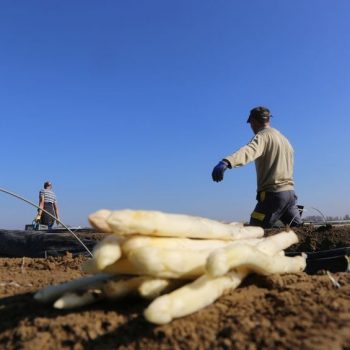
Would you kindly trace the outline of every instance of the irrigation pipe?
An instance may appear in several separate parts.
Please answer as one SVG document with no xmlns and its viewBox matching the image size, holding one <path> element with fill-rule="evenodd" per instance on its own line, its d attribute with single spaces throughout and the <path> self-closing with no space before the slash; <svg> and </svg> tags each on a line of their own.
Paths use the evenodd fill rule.
<svg viewBox="0 0 350 350">
<path fill-rule="evenodd" d="M 72 234 L 85 249 L 90 255 L 91 257 L 93 256 L 91 252 L 88 248 L 76 234 L 71 230 L 61 221 L 55 216 L 53 215 L 49 212 L 44 209 L 40 208 L 39 206 L 28 200 L 19 195 L 5 189 L 1 188 L 0 187 L 0 192 L 2 192 L 8 194 L 29 204 L 40 210 L 41 210 L 54 219 L 63 226 L 66 230 Z"/>
</svg>

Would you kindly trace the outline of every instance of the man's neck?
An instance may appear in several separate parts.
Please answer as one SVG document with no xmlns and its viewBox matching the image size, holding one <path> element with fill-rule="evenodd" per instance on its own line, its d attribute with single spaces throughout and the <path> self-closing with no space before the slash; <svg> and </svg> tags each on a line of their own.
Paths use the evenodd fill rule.
<svg viewBox="0 0 350 350">
<path fill-rule="evenodd" d="M 262 130 L 272 127 L 268 124 L 266 124 L 262 126 L 257 129 L 255 133 L 256 134 Z"/>
</svg>

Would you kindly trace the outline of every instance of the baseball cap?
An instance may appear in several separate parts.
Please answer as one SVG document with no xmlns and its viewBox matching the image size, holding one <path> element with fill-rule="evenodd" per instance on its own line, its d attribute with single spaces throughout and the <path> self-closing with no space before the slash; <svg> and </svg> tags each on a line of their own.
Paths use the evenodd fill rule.
<svg viewBox="0 0 350 350">
<path fill-rule="evenodd" d="M 256 120 L 263 121 L 268 121 L 271 116 L 270 112 L 268 108 L 261 106 L 257 106 L 259 107 L 256 107 L 251 110 L 247 120 L 247 123 L 250 123 L 251 118 L 258 119 Z"/>
</svg>

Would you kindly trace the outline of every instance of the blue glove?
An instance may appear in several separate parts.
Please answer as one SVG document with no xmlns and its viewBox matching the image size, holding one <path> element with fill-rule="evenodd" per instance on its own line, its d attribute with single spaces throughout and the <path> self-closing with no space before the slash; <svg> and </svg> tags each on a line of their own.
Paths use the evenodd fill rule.
<svg viewBox="0 0 350 350">
<path fill-rule="evenodd" d="M 220 161 L 214 168 L 212 172 L 212 177 L 213 181 L 218 182 L 219 182 L 223 180 L 225 170 L 229 167 L 229 165 L 228 163 L 224 161 Z"/>
</svg>

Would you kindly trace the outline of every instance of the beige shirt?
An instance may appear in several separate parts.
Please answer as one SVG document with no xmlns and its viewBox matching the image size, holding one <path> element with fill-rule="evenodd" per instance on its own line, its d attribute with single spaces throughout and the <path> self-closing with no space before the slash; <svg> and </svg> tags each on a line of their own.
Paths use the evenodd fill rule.
<svg viewBox="0 0 350 350">
<path fill-rule="evenodd" d="M 276 129 L 269 127 L 259 131 L 247 145 L 241 148 L 236 152 L 224 158 L 231 163 L 232 167 L 240 167 L 252 161 L 255 161 L 257 176 L 257 191 L 269 191 L 276 192 L 290 190 L 294 189 L 293 173 L 294 157 L 294 151 L 288 140 Z"/>
</svg>

